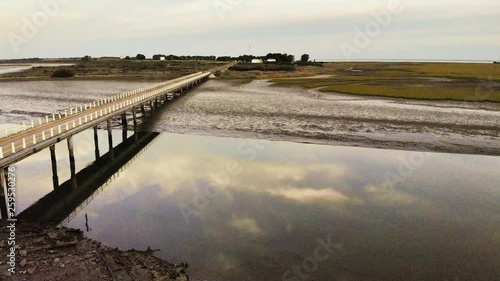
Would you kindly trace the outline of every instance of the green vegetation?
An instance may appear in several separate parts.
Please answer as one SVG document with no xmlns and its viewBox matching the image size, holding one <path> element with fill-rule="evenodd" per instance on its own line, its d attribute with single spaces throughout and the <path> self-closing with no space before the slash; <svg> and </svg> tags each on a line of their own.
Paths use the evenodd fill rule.
<svg viewBox="0 0 500 281">
<path fill-rule="evenodd" d="M 302 63 L 306 63 L 309 62 L 310 56 L 307 54 L 303 54 L 301 57 L 301 61 Z"/>
<path fill-rule="evenodd" d="M 318 88 L 324 92 L 334 92 L 350 94 L 433 100 L 482 101 L 500 102 L 500 69 L 498 65 L 492 64 L 439 63 L 331 63 L 325 64 L 325 68 L 317 68 L 315 72 L 308 75 L 330 75 L 325 77 L 314 78 L 298 77 L 273 77 L 276 84 L 284 86 L 289 85 L 310 88 Z M 297 72 L 302 72 L 300 65 Z"/>
<path fill-rule="evenodd" d="M 53 76 L 56 71 L 55 75 L 59 75 L 60 71 L 63 69 L 71 71 L 74 75 L 65 77 L 73 77 L 70 79 L 109 79 L 118 80 L 122 79 L 129 80 L 144 80 L 159 81 L 171 79 L 201 71 L 205 71 L 225 65 L 226 63 L 214 61 L 162 61 L 146 60 L 140 61 L 132 59 L 126 60 L 121 60 L 117 59 L 111 60 L 97 60 L 83 61 L 80 58 L 76 61 L 62 61 L 62 63 L 73 63 L 75 64 L 61 67 L 37 67 L 21 72 L 9 73 L 0 75 L 0 80 L 45 80 L 51 77 L 61 77 L 63 76 Z"/>
<path fill-rule="evenodd" d="M 476 88 L 472 87 L 464 87 L 426 86 L 393 86 L 371 85 L 337 85 L 333 86 L 328 86 L 320 90 L 324 92 L 335 92 L 351 94 L 404 98 L 435 100 L 450 100 L 473 101 L 493 101 L 500 102 L 500 95 L 484 96 L 484 93 L 476 92 Z"/>
<path fill-rule="evenodd" d="M 67 78 L 75 76 L 75 73 L 71 70 L 64 68 L 63 68 L 55 70 L 52 74 L 51 77 L 56 78 Z"/>
<path fill-rule="evenodd" d="M 272 63 L 274 64 L 268 63 L 253 64 L 251 63 L 238 63 L 238 64 L 229 68 L 229 70 L 234 71 L 295 71 L 296 69 L 294 65 L 292 64 L 278 64 Z"/>
</svg>

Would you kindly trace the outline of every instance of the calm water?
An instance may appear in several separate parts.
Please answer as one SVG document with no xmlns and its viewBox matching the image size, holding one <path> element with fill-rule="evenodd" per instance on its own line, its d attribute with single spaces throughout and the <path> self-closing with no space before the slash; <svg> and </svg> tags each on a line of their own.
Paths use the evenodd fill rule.
<svg viewBox="0 0 500 281">
<path fill-rule="evenodd" d="M 87 130 L 74 138 L 77 170 L 93 168 L 104 172 L 107 184 L 95 184 L 90 178 L 79 182 L 79 190 L 95 190 L 93 199 L 84 197 L 76 212 L 58 212 L 64 216 L 63 225 L 84 230 L 87 236 L 122 250 L 152 248 L 161 250 L 158 255 L 174 263 L 188 262 L 191 279 L 213 280 L 497 280 L 500 274 L 500 157 L 426 153 L 330 146 L 171 134 L 154 134 L 151 140 L 133 148 L 140 152 L 131 160 L 126 158 L 117 173 L 106 160 L 94 165 L 93 133 Z M 119 92 L 141 87 L 144 83 L 58 81 L 48 82 L 2 83 L 0 90 L 0 124 L 12 124 Z M 49 151 L 45 150 L 18 163 L 18 208 L 22 211 L 53 190 Z M 182 128 L 182 122 L 160 111 L 149 122 L 156 131 L 168 131 L 172 128 Z M 70 174 L 66 142 L 60 142 L 56 148 L 60 183 L 67 181 Z M 168 108 L 169 113 L 177 110 L 203 98 L 199 95 L 179 100 Z M 101 131 L 99 141 L 101 155 L 107 153 L 106 132 Z M 116 129 L 113 136 L 115 146 L 122 140 L 122 132 Z M 210 106 L 207 100 L 203 100 L 202 107 Z M 89 218 L 87 232 L 85 214 Z"/>
<path fill-rule="evenodd" d="M 10 64 L 4 65 L 6 64 L 0 64 L 0 74 L 2 74 L 18 72 L 30 69 L 34 67 L 50 67 L 63 66 L 72 65 L 74 64 L 70 64 L 50 63 L 36 63 L 32 64 Z"/>
<path fill-rule="evenodd" d="M 301 270 L 313 280 L 495 280 L 500 274 L 500 157 L 491 157 L 444 154 L 428 154 L 411 152 L 274 142 L 168 134 L 161 134 L 114 178 L 95 198 L 64 226 L 83 229 L 87 236 L 119 249 L 161 249 L 158 255 L 172 262 L 188 262 L 190 277 L 211 280 L 282 280 L 283 274 L 292 281 L 294 265 L 306 266 Z M 48 150 L 18 164 L 19 191 L 18 196 L 23 209 L 52 189 Z M 81 169 L 93 161 L 93 149 L 90 143 L 91 131 L 77 136 L 77 168 Z M 70 178 L 65 144 L 59 144 L 58 151 L 61 182 Z M 319 251 L 322 262 L 310 261 L 322 240 L 332 242 L 331 252 Z M 90 231 L 86 231 L 84 214 L 88 214 Z M 121 139 L 121 131 L 115 131 L 115 140 Z M 103 131 L 101 148 L 106 147 Z"/>
</svg>

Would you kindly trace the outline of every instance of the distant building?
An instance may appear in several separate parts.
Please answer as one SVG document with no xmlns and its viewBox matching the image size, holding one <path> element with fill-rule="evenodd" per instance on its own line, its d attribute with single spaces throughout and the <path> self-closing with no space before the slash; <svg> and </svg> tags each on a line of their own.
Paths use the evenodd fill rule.
<svg viewBox="0 0 500 281">
<path fill-rule="evenodd" d="M 252 59 L 251 63 L 254 64 L 262 64 L 263 62 L 263 60 L 261 59 Z"/>
<path fill-rule="evenodd" d="M 267 58 L 267 63 L 275 63 L 278 61 L 276 59 L 272 58 L 268 59 Z"/>
<path fill-rule="evenodd" d="M 164 55 L 160 55 L 158 54 L 153 56 L 153 60 L 166 60 L 166 56 Z"/>
</svg>

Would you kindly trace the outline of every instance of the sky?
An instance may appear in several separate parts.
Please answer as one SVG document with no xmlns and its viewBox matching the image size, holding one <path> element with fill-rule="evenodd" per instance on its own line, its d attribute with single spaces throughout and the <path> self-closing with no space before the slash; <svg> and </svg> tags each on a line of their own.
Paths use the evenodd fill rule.
<svg viewBox="0 0 500 281">
<path fill-rule="evenodd" d="M 47 58 L 94 56 L 134 56 L 140 52 L 149 57 L 156 54 L 235 56 L 243 54 L 262 55 L 272 52 L 290 53 L 298 57 L 305 53 L 318 60 L 368 60 L 387 59 L 456 60 L 500 60 L 500 0 L 360 0 L 354 1 L 330 0 L 133 0 L 112 1 L 108 0 L 0 0 L 0 59 L 8 59 L 34 57 Z"/>
</svg>

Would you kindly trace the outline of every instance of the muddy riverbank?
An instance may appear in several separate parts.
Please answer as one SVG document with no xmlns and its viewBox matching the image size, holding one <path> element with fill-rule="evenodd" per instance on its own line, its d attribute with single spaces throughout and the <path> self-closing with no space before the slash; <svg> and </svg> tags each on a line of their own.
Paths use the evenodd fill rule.
<svg viewBox="0 0 500 281">
<path fill-rule="evenodd" d="M 16 253 L 14 274 L 9 271 L 11 267 L 7 261 L 10 247 L 7 239 L 9 230 L 2 220 L 1 225 L 0 253 L 3 258 L 0 264 L 0 280 L 22 280 L 53 281 L 57 280 L 66 281 L 123 280 L 190 280 L 185 273 L 186 264 L 174 265 L 154 256 L 154 250 L 148 249 L 144 251 L 120 251 L 106 246 L 98 242 L 83 237 L 83 233 L 79 230 L 64 228 L 45 228 L 35 224 L 17 223 L 15 230 Z"/>
<path fill-rule="evenodd" d="M 170 105 L 156 121 L 151 130 L 162 132 L 180 133 L 235 137 L 257 138 L 271 140 L 395 149 L 487 155 L 500 155 L 500 104 L 483 102 L 435 101 L 420 101 L 404 99 L 377 97 L 369 97 L 322 92 L 295 87 L 277 87 L 265 80 L 222 80 L 214 79 L 197 88 L 182 99 Z"/>
</svg>

